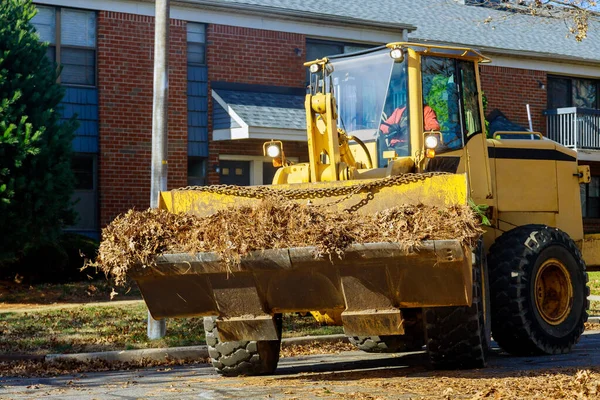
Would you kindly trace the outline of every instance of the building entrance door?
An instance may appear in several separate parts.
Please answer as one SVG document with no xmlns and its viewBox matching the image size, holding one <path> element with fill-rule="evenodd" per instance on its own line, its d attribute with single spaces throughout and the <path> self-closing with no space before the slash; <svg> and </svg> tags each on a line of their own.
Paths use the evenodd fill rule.
<svg viewBox="0 0 600 400">
<path fill-rule="evenodd" d="M 223 184 L 245 186 L 250 186 L 250 161 L 219 160 L 220 172 L 220 183 Z"/>
</svg>

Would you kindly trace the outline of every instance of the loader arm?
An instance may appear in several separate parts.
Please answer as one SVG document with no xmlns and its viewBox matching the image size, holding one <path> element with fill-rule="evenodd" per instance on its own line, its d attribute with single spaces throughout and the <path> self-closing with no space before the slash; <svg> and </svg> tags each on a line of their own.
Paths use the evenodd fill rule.
<svg viewBox="0 0 600 400">
<path fill-rule="evenodd" d="M 337 132 L 335 99 L 331 93 L 319 93 L 315 94 L 307 94 L 305 102 L 307 129 L 307 133 L 309 156 L 310 182 L 330 181 L 335 181 L 339 179 L 338 170 L 340 162 L 339 140 Z"/>
</svg>

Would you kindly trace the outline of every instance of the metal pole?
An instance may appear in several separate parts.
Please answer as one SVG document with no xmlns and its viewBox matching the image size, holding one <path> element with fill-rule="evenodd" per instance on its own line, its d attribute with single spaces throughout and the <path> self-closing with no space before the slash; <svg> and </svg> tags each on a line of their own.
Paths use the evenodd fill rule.
<svg viewBox="0 0 600 400">
<path fill-rule="evenodd" d="M 169 0 L 156 0 L 155 17 L 155 39 L 154 72 L 153 118 L 152 133 L 152 148 L 150 208 L 157 208 L 159 191 L 167 191 L 167 153 L 168 91 L 168 54 L 169 32 Z M 157 321 L 148 313 L 148 319 L 147 334 L 150 339 L 160 339 L 166 335 L 166 320 Z"/>
</svg>

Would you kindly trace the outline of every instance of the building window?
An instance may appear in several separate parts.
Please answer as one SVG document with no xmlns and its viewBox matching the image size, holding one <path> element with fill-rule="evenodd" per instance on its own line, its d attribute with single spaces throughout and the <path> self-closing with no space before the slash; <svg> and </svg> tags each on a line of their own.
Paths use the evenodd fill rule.
<svg viewBox="0 0 600 400">
<path fill-rule="evenodd" d="M 72 167 L 75 177 L 75 190 L 95 190 L 95 156 L 91 154 L 75 153 L 72 158 Z"/>
<path fill-rule="evenodd" d="M 206 65 L 206 58 L 205 45 L 206 41 L 205 34 L 205 24 L 191 23 L 191 22 L 187 24 L 187 60 L 188 64 L 199 65 Z"/>
<path fill-rule="evenodd" d="M 307 56 L 305 60 L 310 61 L 328 56 L 339 54 L 350 53 L 375 47 L 377 45 L 370 45 L 351 43 L 332 41 L 327 41 L 312 39 L 307 39 L 306 44 L 307 51 L 306 52 Z"/>
<path fill-rule="evenodd" d="M 75 178 L 75 190 L 72 199 L 74 202 L 74 208 L 78 215 L 78 218 L 74 225 L 68 227 L 64 230 L 79 232 L 97 238 L 99 233 L 97 179 L 98 175 L 97 170 L 98 161 L 97 154 L 75 153 L 72 158 L 72 168 Z"/>
<path fill-rule="evenodd" d="M 306 61 L 311 61 L 325 57 L 340 54 L 350 53 L 375 47 L 378 45 L 369 45 L 353 43 L 332 41 L 328 41 L 312 39 L 306 39 Z M 309 82 L 310 78 L 310 74 L 307 68 L 306 75 L 306 81 Z"/>
<path fill-rule="evenodd" d="M 207 184 L 207 158 L 203 157 L 188 157 L 188 177 L 187 181 L 189 186 L 202 186 Z"/>
<path fill-rule="evenodd" d="M 582 214 L 584 218 L 600 218 L 600 176 L 592 176 L 590 183 L 580 185 L 580 190 L 582 210 Z"/>
<path fill-rule="evenodd" d="M 61 83 L 68 85 L 75 85 L 96 86 L 96 13 L 92 11 L 55 7 L 37 6 L 38 12 L 32 21 L 37 31 L 41 41 L 48 42 L 47 56 L 55 63 L 62 66 L 62 71 L 59 79 Z"/>
<path fill-rule="evenodd" d="M 549 109 L 553 109 L 567 107 L 576 107 L 583 108 L 600 109 L 600 80 L 567 77 L 549 76 L 548 81 L 547 101 Z"/>
<path fill-rule="evenodd" d="M 65 86 L 65 96 L 62 101 L 63 111 L 62 119 L 67 120 L 76 115 L 80 123 L 75 135 L 73 146 L 72 170 L 75 176 L 75 184 L 73 196 L 74 208 L 79 217 L 76 223 L 65 229 L 99 237 L 97 176 L 98 175 L 98 98 L 96 84 L 96 13 L 92 11 L 36 5 L 38 12 L 32 21 L 41 41 L 48 43 L 47 56 L 53 62 L 63 67 L 58 81 Z"/>
</svg>

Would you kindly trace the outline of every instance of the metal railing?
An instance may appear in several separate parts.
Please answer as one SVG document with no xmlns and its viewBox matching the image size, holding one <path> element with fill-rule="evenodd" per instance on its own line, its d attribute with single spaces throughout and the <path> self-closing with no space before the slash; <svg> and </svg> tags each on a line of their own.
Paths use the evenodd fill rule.
<svg viewBox="0 0 600 400">
<path fill-rule="evenodd" d="M 543 111 L 547 122 L 547 137 L 567 147 L 575 149 L 600 149 L 600 110 L 583 108 L 570 107 L 566 108 L 560 108 Z"/>
</svg>

